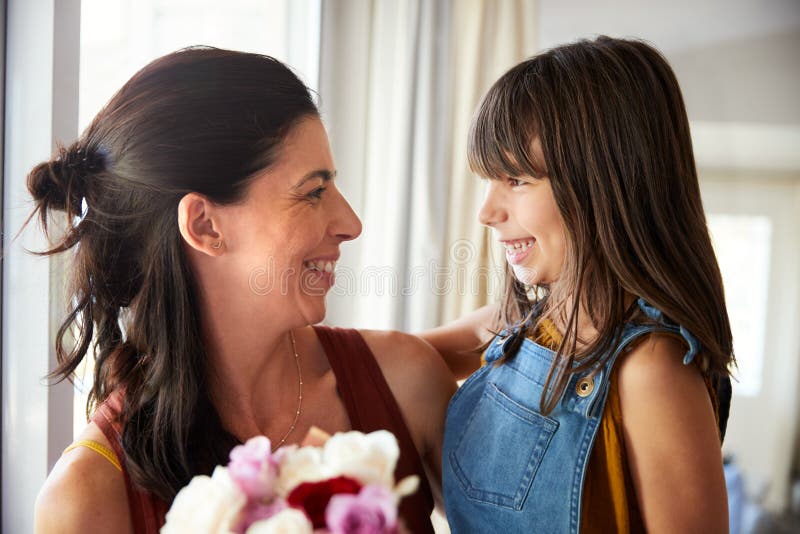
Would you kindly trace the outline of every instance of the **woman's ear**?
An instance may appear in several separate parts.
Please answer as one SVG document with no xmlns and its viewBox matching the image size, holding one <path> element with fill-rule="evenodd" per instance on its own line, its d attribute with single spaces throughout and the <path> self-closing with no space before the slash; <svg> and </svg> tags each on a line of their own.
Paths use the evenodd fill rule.
<svg viewBox="0 0 800 534">
<path fill-rule="evenodd" d="M 224 252 L 224 240 L 219 228 L 218 212 L 212 202 L 206 197 L 200 194 L 192 192 L 185 195 L 180 201 L 178 207 L 178 218 L 179 230 L 185 242 L 196 251 L 215 257 L 221 256 Z"/>
</svg>

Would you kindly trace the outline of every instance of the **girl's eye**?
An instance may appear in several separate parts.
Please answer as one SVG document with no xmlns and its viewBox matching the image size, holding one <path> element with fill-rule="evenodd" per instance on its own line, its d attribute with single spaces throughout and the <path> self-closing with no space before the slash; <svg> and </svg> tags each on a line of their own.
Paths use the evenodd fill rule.
<svg viewBox="0 0 800 534">
<path fill-rule="evenodd" d="M 526 182 L 522 180 L 515 178 L 513 178 L 509 177 L 507 182 L 511 187 L 515 187 L 520 186 L 526 184 Z"/>
</svg>

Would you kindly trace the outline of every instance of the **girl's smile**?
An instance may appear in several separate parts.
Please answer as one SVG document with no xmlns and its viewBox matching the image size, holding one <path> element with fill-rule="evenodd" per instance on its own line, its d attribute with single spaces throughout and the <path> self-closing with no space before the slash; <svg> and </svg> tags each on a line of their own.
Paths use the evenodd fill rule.
<svg viewBox="0 0 800 534">
<path fill-rule="evenodd" d="M 506 257 L 508 262 L 513 265 L 520 265 L 525 261 L 532 251 L 532 247 L 536 244 L 536 239 L 532 237 L 527 237 L 527 238 L 508 240 L 500 240 L 506 250 Z"/>
</svg>

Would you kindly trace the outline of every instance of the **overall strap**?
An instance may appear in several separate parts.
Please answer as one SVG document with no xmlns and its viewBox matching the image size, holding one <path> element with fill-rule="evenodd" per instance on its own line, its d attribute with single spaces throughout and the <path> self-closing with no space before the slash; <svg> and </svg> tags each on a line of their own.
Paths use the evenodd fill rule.
<svg viewBox="0 0 800 534">
<path fill-rule="evenodd" d="M 580 388 L 582 383 L 587 383 L 598 390 L 585 407 L 584 415 L 591 417 L 601 417 L 604 408 L 614 366 L 619 356 L 632 348 L 634 343 L 643 336 L 654 333 L 662 333 L 671 335 L 682 339 L 688 347 L 682 362 L 687 365 L 694 361 L 701 349 L 699 341 L 688 330 L 681 326 L 668 321 L 661 311 L 639 298 L 634 304 L 648 317 L 654 321 L 650 323 L 641 324 L 633 323 L 627 323 L 621 327 L 617 344 L 611 350 L 611 354 L 605 361 L 603 365 L 580 376 L 575 376 L 570 382 L 569 388 Z M 568 404 L 576 404 L 580 402 L 579 397 L 565 395 L 564 402 Z"/>
<path fill-rule="evenodd" d="M 732 388 L 730 376 L 717 373 L 704 373 L 704 379 L 712 392 L 712 400 L 718 419 L 720 442 L 724 441 L 732 396 Z M 668 319 L 660 310 L 648 303 L 640 297 L 637 302 L 641 310 L 650 318 L 657 322 L 661 328 L 666 328 L 670 332 L 680 336 L 685 341 L 689 348 L 684 356 L 683 363 L 688 366 L 702 351 L 702 346 L 699 340 L 687 329 L 682 325 L 676 324 Z M 708 367 L 704 364 L 699 367 L 704 370 Z"/>
<path fill-rule="evenodd" d="M 702 346 L 698 339 L 686 328 L 669 320 L 660 310 L 640 298 L 636 302 L 640 310 L 654 323 L 641 324 L 631 323 L 625 324 L 621 331 L 619 342 L 601 370 L 595 372 L 595 378 L 600 377 L 603 389 L 596 399 L 604 399 L 609 385 L 611 373 L 618 357 L 632 348 L 634 342 L 646 334 L 657 333 L 665 333 L 681 339 L 687 345 L 687 350 L 683 358 L 683 365 L 690 365 L 702 351 Z M 719 412 L 719 428 L 721 440 L 724 436 L 730 402 L 730 379 L 726 377 L 711 377 L 714 396 L 715 411 Z M 594 402 L 589 414 L 599 416 L 605 401 Z"/>
</svg>

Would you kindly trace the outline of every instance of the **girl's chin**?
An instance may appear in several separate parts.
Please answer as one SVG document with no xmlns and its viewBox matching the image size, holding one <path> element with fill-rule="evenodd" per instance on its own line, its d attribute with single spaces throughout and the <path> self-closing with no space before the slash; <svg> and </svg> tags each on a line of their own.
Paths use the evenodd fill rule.
<svg viewBox="0 0 800 534">
<path fill-rule="evenodd" d="M 532 267 L 521 265 L 511 265 L 515 278 L 520 282 L 525 285 L 531 286 L 541 282 L 538 270 Z"/>
</svg>

